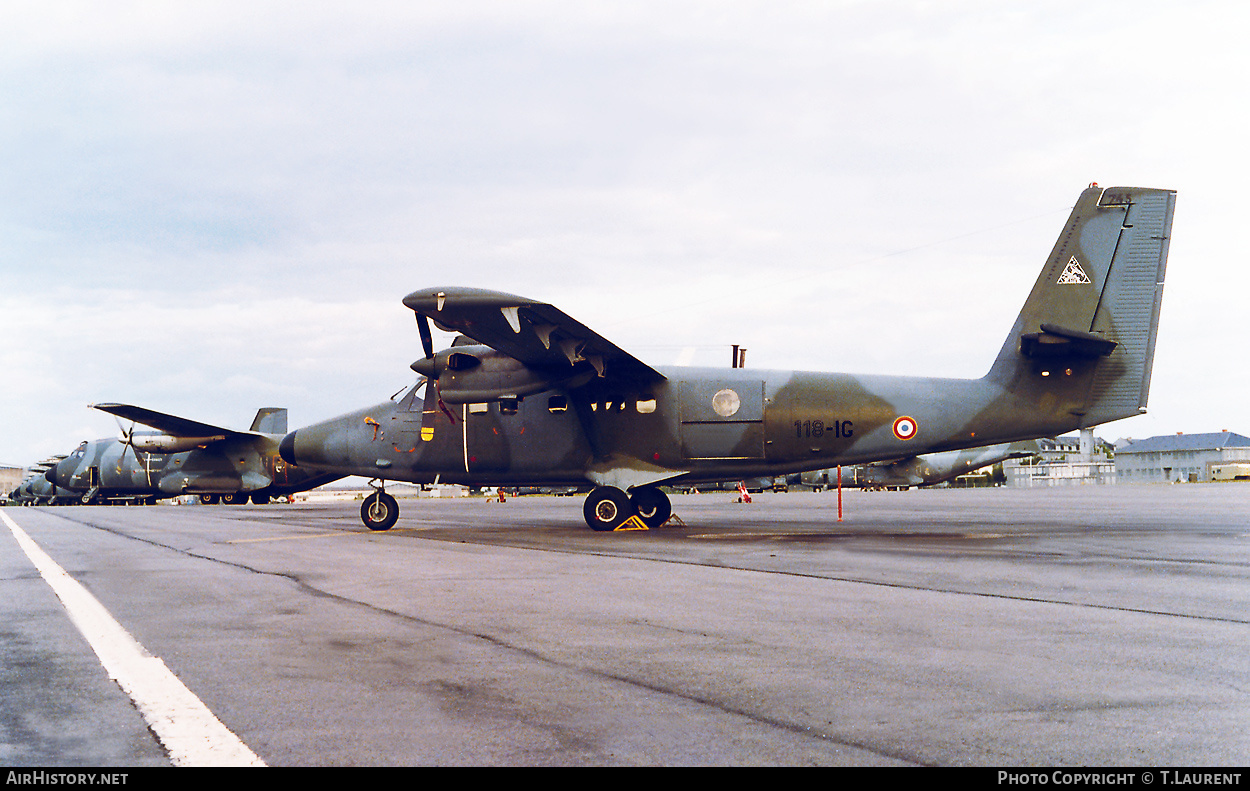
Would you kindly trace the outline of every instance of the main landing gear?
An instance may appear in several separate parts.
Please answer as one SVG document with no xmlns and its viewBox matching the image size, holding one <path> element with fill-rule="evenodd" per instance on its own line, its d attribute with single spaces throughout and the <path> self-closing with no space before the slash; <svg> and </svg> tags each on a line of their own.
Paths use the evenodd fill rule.
<svg viewBox="0 0 1250 791">
<path fill-rule="evenodd" d="M 595 531 L 612 531 L 621 527 L 630 517 L 637 516 L 647 528 L 657 528 L 667 522 L 672 513 L 671 504 L 666 494 L 654 487 L 639 487 L 629 494 L 618 488 L 609 486 L 600 486 L 591 491 L 584 504 L 583 512 L 587 524 Z"/>
<path fill-rule="evenodd" d="M 634 516 L 647 528 L 653 529 L 664 525 L 672 515 L 671 504 L 666 494 L 654 487 L 639 487 L 629 494 L 618 488 L 609 486 L 601 486 L 594 489 L 586 499 L 583 509 L 585 520 L 592 529 L 598 531 L 611 531 L 619 529 Z M 381 486 L 374 486 L 374 492 L 366 497 L 359 511 L 363 522 L 370 530 L 381 531 L 389 530 L 396 523 L 399 513 L 398 505 L 394 497 L 386 493 Z"/>
</svg>

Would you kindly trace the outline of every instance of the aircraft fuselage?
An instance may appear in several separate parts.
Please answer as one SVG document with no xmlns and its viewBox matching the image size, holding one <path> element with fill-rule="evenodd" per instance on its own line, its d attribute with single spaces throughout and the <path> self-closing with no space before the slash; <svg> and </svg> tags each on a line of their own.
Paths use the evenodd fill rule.
<svg viewBox="0 0 1250 791">
<path fill-rule="evenodd" d="M 583 485 L 589 482 L 622 488 L 657 483 L 680 484 L 789 473 L 1062 433 L 1079 426 L 1078 408 L 1089 386 L 1074 373 L 1047 372 L 1053 381 L 1071 380 L 1072 399 L 1053 394 L 1041 404 L 991 381 L 725 369 L 660 368 L 666 379 L 638 389 L 610 389 L 593 383 L 571 391 L 553 390 L 512 401 L 442 406 L 422 437 L 424 381 L 397 401 L 380 404 L 289 433 L 281 450 L 286 459 L 334 472 L 421 483 L 444 482 L 471 485 Z"/>
</svg>

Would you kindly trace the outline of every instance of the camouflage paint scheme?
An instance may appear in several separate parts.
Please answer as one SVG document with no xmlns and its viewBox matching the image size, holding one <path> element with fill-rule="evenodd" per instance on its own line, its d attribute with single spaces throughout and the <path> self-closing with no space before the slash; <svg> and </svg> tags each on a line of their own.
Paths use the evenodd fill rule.
<svg viewBox="0 0 1250 791">
<path fill-rule="evenodd" d="M 385 402 L 292 432 L 282 440 L 281 455 L 291 463 L 375 479 L 479 485 L 597 485 L 586 500 L 586 520 L 594 529 L 614 529 L 636 512 L 651 526 L 670 513 L 666 497 L 655 487 L 794 473 L 1051 436 L 1142 413 L 1146 404 L 1175 199 L 1171 190 L 1091 187 L 1083 191 L 989 372 L 979 380 L 709 368 L 651 368 L 549 304 L 483 289 L 435 288 L 413 292 L 403 301 L 416 315 L 426 357 L 410 366 L 425 378 L 398 401 Z M 391 527 L 397 513 L 394 500 L 379 489 L 362 507 L 362 518 L 373 530 Z M 432 351 L 428 321 L 461 335 L 448 350 Z"/>
<path fill-rule="evenodd" d="M 1013 443 L 1005 443 L 984 447 L 928 454 L 869 465 L 856 465 L 841 470 L 841 486 L 849 488 L 929 486 L 949 481 L 957 477 L 1012 458 L 1025 458 L 1039 454 L 1040 446 L 1036 439 Z M 839 485 L 838 469 L 825 469 L 801 474 L 800 482 L 806 485 L 833 487 Z"/>
<path fill-rule="evenodd" d="M 257 504 L 269 502 L 270 498 L 307 490 L 342 477 L 334 473 L 304 470 L 286 462 L 278 455 L 278 445 L 287 428 L 287 411 L 276 407 L 259 410 L 250 430 L 245 432 L 222 428 L 130 405 L 102 404 L 92 407 L 158 429 L 154 432 L 127 432 L 122 439 L 112 438 L 87 441 L 45 473 L 46 481 L 74 492 L 84 502 L 106 502 L 124 500 L 147 503 L 184 494 L 199 494 L 204 502 L 246 503 L 249 497 Z"/>
</svg>

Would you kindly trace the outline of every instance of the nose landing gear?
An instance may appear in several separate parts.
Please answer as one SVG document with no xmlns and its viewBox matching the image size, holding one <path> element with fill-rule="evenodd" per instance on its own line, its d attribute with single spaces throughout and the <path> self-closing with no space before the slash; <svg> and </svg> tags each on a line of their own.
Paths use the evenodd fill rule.
<svg viewBox="0 0 1250 791">
<path fill-rule="evenodd" d="M 362 522 L 372 531 L 385 531 L 393 527 L 399 517 L 399 510 L 397 502 L 394 497 L 386 493 L 379 485 L 373 493 L 366 497 L 362 504 L 360 512 Z"/>
</svg>

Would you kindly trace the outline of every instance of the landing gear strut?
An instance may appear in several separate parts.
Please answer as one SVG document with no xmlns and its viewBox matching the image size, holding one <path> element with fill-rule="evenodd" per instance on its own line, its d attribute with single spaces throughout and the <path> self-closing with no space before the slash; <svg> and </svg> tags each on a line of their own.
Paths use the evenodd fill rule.
<svg viewBox="0 0 1250 791">
<path fill-rule="evenodd" d="M 591 491 L 586 500 L 583 509 L 586 522 L 594 531 L 614 531 L 632 516 L 636 516 L 649 528 L 658 528 L 668 520 L 672 513 L 670 500 L 662 491 L 653 487 L 637 488 L 630 496 L 617 487 L 601 486 Z"/>
<path fill-rule="evenodd" d="M 374 493 L 365 498 L 360 511 L 362 522 L 372 531 L 387 531 L 396 523 L 399 513 L 398 505 L 394 497 L 386 493 L 381 486 L 376 486 Z"/>
</svg>

